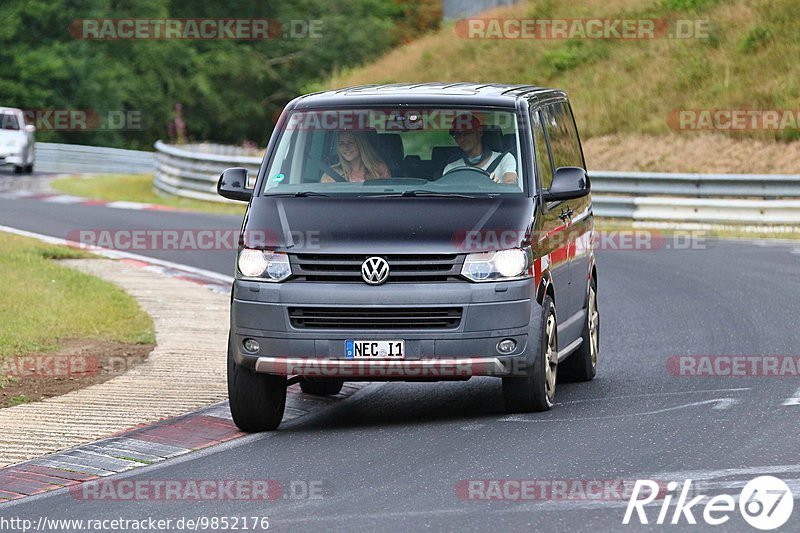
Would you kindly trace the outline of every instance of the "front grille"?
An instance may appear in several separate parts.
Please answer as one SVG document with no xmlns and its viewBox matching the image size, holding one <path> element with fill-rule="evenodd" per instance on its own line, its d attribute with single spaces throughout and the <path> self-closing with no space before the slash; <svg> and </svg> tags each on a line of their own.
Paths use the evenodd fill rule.
<svg viewBox="0 0 800 533">
<path fill-rule="evenodd" d="M 386 283 L 436 282 L 464 281 L 460 274 L 464 259 L 464 255 L 448 254 L 390 254 L 381 256 L 389 262 L 389 275 Z M 361 275 L 361 264 L 371 255 L 363 254 L 292 254 L 290 258 L 295 279 L 311 282 L 364 282 Z"/>
<path fill-rule="evenodd" d="M 383 307 L 379 308 L 359 307 L 289 307 L 288 311 L 291 325 L 295 328 L 321 329 L 453 329 L 459 326 L 462 314 L 462 308 L 456 307 L 403 307 L 391 308 Z"/>
</svg>

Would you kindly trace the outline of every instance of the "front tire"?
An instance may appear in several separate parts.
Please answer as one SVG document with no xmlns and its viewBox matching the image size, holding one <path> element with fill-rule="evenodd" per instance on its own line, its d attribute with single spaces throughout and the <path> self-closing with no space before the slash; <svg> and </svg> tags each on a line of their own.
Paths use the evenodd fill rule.
<svg viewBox="0 0 800 533">
<path fill-rule="evenodd" d="M 233 420 L 238 428 L 246 432 L 258 432 L 275 430 L 279 426 L 284 414 L 286 399 L 286 377 L 267 374 L 259 374 L 237 365 L 234 359 L 232 341 L 229 339 L 228 352 L 228 389 L 230 409 Z"/>
<path fill-rule="evenodd" d="M 526 375 L 521 377 L 504 377 L 502 382 L 506 411 L 512 413 L 547 411 L 553 406 L 556 388 L 556 381 L 558 366 L 557 322 L 554 304 L 550 296 L 546 295 L 542 303 L 542 316 L 540 329 L 531 336 L 533 341 L 529 348 L 532 352 L 525 370 Z"/>
<path fill-rule="evenodd" d="M 303 392 L 310 395 L 327 396 L 337 395 L 341 390 L 345 380 L 337 379 L 328 379 L 312 381 L 313 380 L 305 379 L 300 382 L 300 387 Z"/>
<path fill-rule="evenodd" d="M 577 350 L 561 363 L 559 376 L 563 381 L 582 382 L 591 381 L 596 375 L 597 365 L 599 354 L 600 317 L 598 312 L 596 283 L 593 278 L 590 283 L 587 306 L 586 318 L 582 335 L 583 341 Z"/>
</svg>

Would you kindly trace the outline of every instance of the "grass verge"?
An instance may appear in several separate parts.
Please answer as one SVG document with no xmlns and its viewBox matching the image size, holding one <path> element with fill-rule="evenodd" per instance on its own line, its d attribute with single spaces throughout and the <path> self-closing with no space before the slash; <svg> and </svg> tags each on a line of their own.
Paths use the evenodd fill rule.
<svg viewBox="0 0 800 533">
<path fill-rule="evenodd" d="M 38 241 L 0 232 L 0 270 L 3 274 L 3 288 L 0 293 L 0 358 L 37 352 L 54 351 L 64 341 L 70 339 L 98 339 L 130 344 L 154 344 L 155 338 L 153 322 L 132 297 L 111 283 L 60 265 L 52 259 L 91 257 L 80 250 L 44 244 Z"/>
<path fill-rule="evenodd" d="M 134 174 L 130 175 L 106 175 L 87 177 L 70 177 L 58 179 L 52 182 L 52 187 L 57 190 L 68 194 L 101 200 L 116 201 L 124 201 L 154 204 L 189 210 L 212 213 L 238 215 L 243 215 L 246 205 L 242 203 L 233 204 L 219 203 L 162 195 L 157 194 L 153 189 L 153 176 L 149 174 Z"/>
</svg>

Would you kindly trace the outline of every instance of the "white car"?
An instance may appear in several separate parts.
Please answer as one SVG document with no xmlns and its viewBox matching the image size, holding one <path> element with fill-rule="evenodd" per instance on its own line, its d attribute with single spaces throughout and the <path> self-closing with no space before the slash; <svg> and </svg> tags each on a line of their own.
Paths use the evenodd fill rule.
<svg viewBox="0 0 800 533">
<path fill-rule="evenodd" d="M 0 166 L 7 165 L 13 165 L 16 173 L 29 173 L 33 172 L 35 156 L 35 140 L 34 133 L 36 129 L 34 125 L 26 124 L 24 115 L 21 109 L 0 107 Z"/>
</svg>

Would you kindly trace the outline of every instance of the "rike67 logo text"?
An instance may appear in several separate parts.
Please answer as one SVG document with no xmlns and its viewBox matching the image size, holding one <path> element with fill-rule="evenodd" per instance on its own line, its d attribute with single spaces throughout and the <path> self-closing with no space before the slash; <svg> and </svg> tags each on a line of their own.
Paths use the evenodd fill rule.
<svg viewBox="0 0 800 533">
<path fill-rule="evenodd" d="M 627 506 L 622 524 L 630 524 L 632 519 L 637 520 L 641 524 L 698 524 L 695 512 L 707 525 L 718 526 L 727 523 L 736 512 L 737 502 L 739 513 L 748 524 L 760 530 L 773 530 L 785 524 L 791 516 L 794 502 L 792 493 L 788 485 L 780 479 L 770 476 L 760 476 L 748 482 L 741 491 L 737 501 L 731 494 L 720 494 L 710 497 L 705 495 L 691 496 L 696 491 L 689 478 L 682 485 L 674 481 L 667 484 L 667 495 L 662 498 L 659 506 L 650 506 L 650 516 L 645 506 L 659 498 L 659 488 L 664 486 L 652 480 L 637 480 Z M 676 496 L 674 509 L 670 509 Z M 652 516 L 657 508 L 658 512 L 656 517 Z"/>
</svg>

